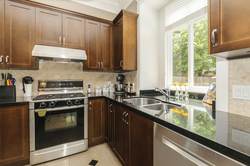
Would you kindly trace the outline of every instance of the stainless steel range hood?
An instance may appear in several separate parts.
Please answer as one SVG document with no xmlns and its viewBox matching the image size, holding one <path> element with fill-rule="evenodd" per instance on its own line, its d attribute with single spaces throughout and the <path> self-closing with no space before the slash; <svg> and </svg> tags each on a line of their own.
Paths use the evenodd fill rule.
<svg viewBox="0 0 250 166">
<path fill-rule="evenodd" d="M 32 56 L 37 58 L 39 60 L 49 61 L 62 62 L 82 62 L 86 60 L 87 60 L 87 56 L 85 50 L 75 49 L 73 49 L 61 47 L 46 46 L 40 45 L 35 45 L 32 51 Z"/>
</svg>

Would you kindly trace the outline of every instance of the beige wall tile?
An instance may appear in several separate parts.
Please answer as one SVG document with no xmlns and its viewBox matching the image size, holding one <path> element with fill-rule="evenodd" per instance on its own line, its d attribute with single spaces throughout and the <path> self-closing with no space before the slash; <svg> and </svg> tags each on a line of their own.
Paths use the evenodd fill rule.
<svg viewBox="0 0 250 166">
<path fill-rule="evenodd" d="M 91 90 L 94 91 L 94 88 L 97 86 L 101 87 L 108 84 L 109 81 L 113 84 L 117 83 L 116 81 L 116 77 L 117 73 L 97 72 L 91 72 L 83 71 L 83 67 L 81 64 L 75 63 L 64 63 L 44 62 L 40 62 L 40 69 L 38 70 L 18 70 L 0 69 L 0 73 L 8 73 L 12 74 L 13 77 L 16 78 L 16 95 L 19 96 L 23 96 L 23 92 L 19 88 L 20 79 L 25 76 L 29 76 L 33 77 L 35 81 L 34 81 L 32 89 L 32 95 L 37 97 L 38 93 L 38 80 L 56 80 L 73 79 L 77 79 L 84 80 L 84 92 L 87 92 L 87 88 L 89 83 L 91 86 Z M 134 82 L 136 86 L 137 84 L 137 71 L 132 71 L 134 72 L 123 73 L 126 77 L 125 81 L 128 82 L 126 81 Z"/>
</svg>

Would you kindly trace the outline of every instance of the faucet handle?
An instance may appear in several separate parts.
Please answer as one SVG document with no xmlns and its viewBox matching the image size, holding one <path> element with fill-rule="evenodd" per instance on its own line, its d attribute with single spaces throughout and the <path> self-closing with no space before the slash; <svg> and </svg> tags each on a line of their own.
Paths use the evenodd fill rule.
<svg viewBox="0 0 250 166">
<path fill-rule="evenodd" d="M 155 91 L 159 91 L 159 87 L 155 87 Z"/>
</svg>

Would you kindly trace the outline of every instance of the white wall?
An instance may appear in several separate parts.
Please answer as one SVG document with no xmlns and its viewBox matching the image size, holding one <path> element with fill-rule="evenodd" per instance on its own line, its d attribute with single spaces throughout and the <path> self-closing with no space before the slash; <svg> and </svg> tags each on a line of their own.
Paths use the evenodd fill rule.
<svg viewBox="0 0 250 166">
<path fill-rule="evenodd" d="M 160 51 L 159 30 L 159 11 L 148 6 L 143 2 L 143 3 L 137 5 L 137 11 L 139 15 L 138 22 L 138 89 L 141 90 L 153 89 L 154 87 L 159 86 L 159 65 L 160 67 L 159 58 Z"/>
<path fill-rule="evenodd" d="M 229 63 L 227 59 L 217 57 L 216 60 L 216 109 L 220 111 L 228 112 L 228 108 L 229 90 Z"/>
</svg>

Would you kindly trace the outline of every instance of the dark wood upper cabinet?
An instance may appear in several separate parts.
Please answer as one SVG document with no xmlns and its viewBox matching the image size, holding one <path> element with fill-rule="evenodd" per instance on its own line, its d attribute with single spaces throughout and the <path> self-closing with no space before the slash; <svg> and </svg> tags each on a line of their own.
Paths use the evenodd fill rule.
<svg viewBox="0 0 250 166">
<path fill-rule="evenodd" d="M 79 17 L 76 17 L 71 15 L 63 14 L 63 46 L 65 47 L 79 49 L 85 49 L 84 46 L 84 35 L 85 37 L 84 30 L 84 19 Z"/>
<path fill-rule="evenodd" d="M 35 69 L 39 66 L 37 65 L 34 57 L 32 57 L 31 53 L 35 44 L 35 7 L 9 1 L 5 1 L 5 60 L 6 58 L 5 65 L 6 68 L 16 68 L 31 69 Z"/>
<path fill-rule="evenodd" d="M 4 0 L 0 0 L 0 68 L 4 68 L 5 67 L 5 63 L 3 62 L 5 62 L 4 49 Z"/>
<path fill-rule="evenodd" d="M 113 59 L 113 26 L 109 24 L 106 24 L 95 21 L 90 20 L 86 20 L 86 26 L 85 30 L 86 40 L 85 38 L 86 43 L 86 47 L 87 59 L 85 66 L 85 70 L 89 70 L 108 71 L 113 71 L 114 62 Z"/>
<path fill-rule="evenodd" d="M 231 0 L 208 0 L 208 28 L 209 42 L 208 40 L 209 46 L 209 54 L 215 55 L 228 58 L 234 57 L 240 55 L 247 55 L 250 50 L 250 23 L 249 25 L 250 19 L 249 0 L 243 0 L 239 1 Z M 238 52 L 239 49 L 244 49 Z M 214 38 L 212 37 L 214 34 Z M 212 40 L 216 40 L 213 42 Z"/>
<path fill-rule="evenodd" d="M 100 37 L 100 23 L 96 21 L 88 20 L 86 20 L 86 26 L 85 30 L 86 40 L 86 48 L 87 60 L 85 66 L 85 70 L 99 70 L 101 65 L 100 62 L 99 56 L 100 52 L 100 41 L 99 43 Z"/>
<path fill-rule="evenodd" d="M 2 166 L 11 164 L 14 165 L 24 165 L 29 164 L 29 114 L 28 105 L 19 105 L 21 106 L 16 106 L 0 107 L 0 165 Z"/>
<path fill-rule="evenodd" d="M 105 99 L 89 99 L 88 108 L 89 108 L 88 115 L 88 130 L 89 134 L 88 135 L 89 146 L 91 146 L 105 142 L 105 114 L 106 112 Z"/>
<path fill-rule="evenodd" d="M 101 58 L 99 58 L 101 61 L 101 70 L 106 71 L 113 71 L 114 69 L 114 57 L 113 52 L 114 54 L 113 48 L 114 50 L 113 43 L 113 26 L 109 24 L 107 24 L 101 23 L 101 45 L 100 43 L 101 51 L 99 57 Z"/>
<path fill-rule="evenodd" d="M 57 12 L 49 10 L 38 8 L 36 8 L 36 44 L 46 45 L 53 46 L 63 46 L 62 43 L 63 43 L 62 28 L 62 13 Z"/>
<path fill-rule="evenodd" d="M 122 10 L 113 21 L 114 25 L 114 52 L 115 66 L 115 70 L 137 70 L 137 22 L 138 14 L 129 11 L 123 10 Z"/>
</svg>

